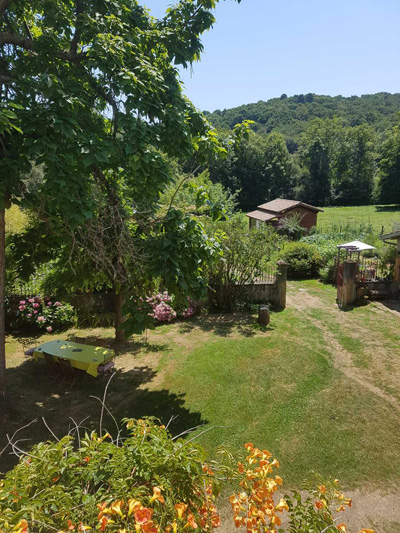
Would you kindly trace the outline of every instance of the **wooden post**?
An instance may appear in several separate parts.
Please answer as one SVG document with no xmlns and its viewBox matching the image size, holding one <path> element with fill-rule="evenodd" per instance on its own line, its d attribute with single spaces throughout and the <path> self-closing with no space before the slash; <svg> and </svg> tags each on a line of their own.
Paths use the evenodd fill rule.
<svg viewBox="0 0 400 533">
<path fill-rule="evenodd" d="M 356 283 L 357 267 L 357 263 L 350 260 L 346 260 L 343 264 L 343 282 L 341 304 L 343 306 L 347 306 L 355 304 L 357 294 L 356 293 Z"/>
<path fill-rule="evenodd" d="M 287 274 L 288 266 L 282 259 L 277 262 L 277 269 L 276 280 L 278 295 L 278 308 L 281 310 L 285 309 L 286 305 L 287 278 Z"/>
</svg>

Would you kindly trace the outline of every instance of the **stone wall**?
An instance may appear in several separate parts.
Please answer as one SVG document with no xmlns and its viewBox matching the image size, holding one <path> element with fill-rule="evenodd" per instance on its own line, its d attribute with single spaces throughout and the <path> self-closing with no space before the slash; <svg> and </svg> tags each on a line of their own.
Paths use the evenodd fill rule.
<svg viewBox="0 0 400 533">
<path fill-rule="evenodd" d="M 358 298 L 365 296 L 371 299 L 395 299 L 400 298 L 400 282 L 396 281 L 382 280 L 372 281 L 356 282 L 357 292 Z"/>
<path fill-rule="evenodd" d="M 287 272 L 287 265 L 282 261 L 278 261 L 276 278 L 275 282 L 269 283 L 255 283 L 236 287 L 238 299 L 253 303 L 266 304 L 270 304 L 273 309 L 282 310 L 286 307 Z"/>
</svg>

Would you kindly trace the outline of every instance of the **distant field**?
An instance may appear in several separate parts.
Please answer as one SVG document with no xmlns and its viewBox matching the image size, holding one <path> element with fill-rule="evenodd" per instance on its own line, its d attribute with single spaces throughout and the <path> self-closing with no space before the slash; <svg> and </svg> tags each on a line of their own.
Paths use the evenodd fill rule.
<svg viewBox="0 0 400 533">
<path fill-rule="evenodd" d="M 371 224 L 374 229 L 380 233 L 383 225 L 385 232 L 391 232 L 394 222 L 400 222 L 400 205 L 387 205 L 385 206 L 375 205 L 370 206 L 342 207 L 329 207 L 323 208 L 324 212 L 318 214 L 318 220 L 317 227 L 322 229 L 327 228 L 333 224 L 337 225 L 358 224 Z"/>
</svg>

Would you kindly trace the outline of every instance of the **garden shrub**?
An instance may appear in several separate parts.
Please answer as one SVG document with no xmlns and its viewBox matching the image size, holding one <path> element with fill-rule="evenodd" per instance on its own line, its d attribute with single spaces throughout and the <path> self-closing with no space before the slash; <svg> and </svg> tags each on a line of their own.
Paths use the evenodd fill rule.
<svg viewBox="0 0 400 533">
<path fill-rule="evenodd" d="M 326 264 L 326 265 L 321 268 L 320 267 L 319 274 L 321 279 L 324 283 L 335 284 L 336 282 L 336 264 L 334 259 L 330 259 Z"/>
<path fill-rule="evenodd" d="M 276 494 L 283 481 L 275 472 L 280 463 L 266 450 L 260 450 L 250 443 L 244 444 L 247 454 L 234 470 L 232 454 L 220 450 L 220 462 L 205 463 L 206 452 L 191 440 L 173 439 L 166 428 L 150 418 L 141 420 L 125 420 L 127 437 L 121 439 L 120 430 L 116 441 L 107 433 L 98 435 L 94 432 L 81 437 L 68 435 L 55 442 L 39 443 L 29 453 L 21 455 L 19 464 L 7 473 L 0 485 L 0 531 L 6 533 L 30 533 L 102 531 L 109 533 L 173 533 L 208 532 L 219 527 L 221 520 L 215 503 L 223 482 L 235 482 L 240 490 L 229 498 L 236 527 L 244 526 L 248 533 L 277 533 L 283 513 L 287 513 L 287 531 L 301 533 L 313 531 L 347 531 L 345 524 L 339 524 L 333 514 L 351 507 L 352 502 L 340 492 L 338 481 L 308 485 L 306 496 L 295 492 L 283 499 Z M 363 533 L 374 532 L 364 528 Z"/>
<path fill-rule="evenodd" d="M 63 303 L 58 301 L 53 302 L 49 297 L 41 297 L 37 296 L 21 300 L 19 303 L 17 314 L 17 321 L 18 325 L 29 329 L 38 330 L 44 330 L 48 332 L 64 329 L 76 324 L 76 315 L 73 306 L 67 303 Z"/>
<path fill-rule="evenodd" d="M 318 276 L 319 270 L 324 263 L 323 259 L 315 246 L 302 242 L 291 242 L 286 245 L 282 254 L 281 257 L 288 265 L 288 279 L 304 279 L 316 277 Z"/>
</svg>

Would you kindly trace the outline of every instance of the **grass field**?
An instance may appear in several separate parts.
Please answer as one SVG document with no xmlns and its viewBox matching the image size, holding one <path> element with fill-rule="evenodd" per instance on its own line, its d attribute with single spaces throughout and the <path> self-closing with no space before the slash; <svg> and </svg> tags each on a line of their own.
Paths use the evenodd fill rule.
<svg viewBox="0 0 400 533">
<path fill-rule="evenodd" d="M 107 403 L 119 420 L 126 416 L 155 415 L 166 424 L 171 416 L 178 416 L 171 425 L 173 433 L 202 424 L 219 426 L 201 437 L 201 441 L 213 456 L 218 445 L 225 444 L 237 453 L 248 440 L 270 449 L 282 462 L 282 473 L 288 483 L 297 486 L 313 469 L 325 476 L 336 476 L 352 487 L 365 483 L 381 485 L 397 481 L 400 468 L 400 431 L 398 423 L 400 400 L 398 381 L 400 374 L 400 317 L 384 311 L 375 304 L 346 313 L 337 310 L 334 290 L 317 282 L 291 282 L 289 290 L 289 306 L 284 312 L 273 315 L 270 327 L 261 330 L 250 315 L 214 315 L 163 326 L 150 333 L 148 341 L 131 342 L 117 358 L 118 373 L 112 383 Z M 33 439 L 28 443 L 51 437 L 41 421 L 42 415 L 57 435 L 65 434 L 72 419 L 79 421 L 88 416 L 87 427 L 95 427 L 100 413 L 99 402 L 89 396 L 101 396 L 104 382 L 92 379 L 83 380 L 69 390 L 47 378 L 45 364 L 24 358 L 19 340 L 9 336 L 7 347 L 9 392 L 12 398 L 7 428 L 8 433 L 37 417 L 38 422 L 26 430 L 21 438 Z M 3 471 L 13 463 L 8 455 L 1 457 Z M 112 336 L 112 330 L 96 330 L 104 336 Z M 81 330 L 78 335 L 88 335 L 94 332 Z"/>
<path fill-rule="evenodd" d="M 317 227 L 321 229 L 326 229 L 334 225 L 338 226 L 371 224 L 374 231 L 381 233 L 383 226 L 386 233 L 391 232 L 394 222 L 400 223 L 400 205 L 385 205 L 387 206 L 374 205 L 370 206 L 340 207 L 324 207 L 324 212 L 318 214 L 318 222 Z"/>
</svg>

